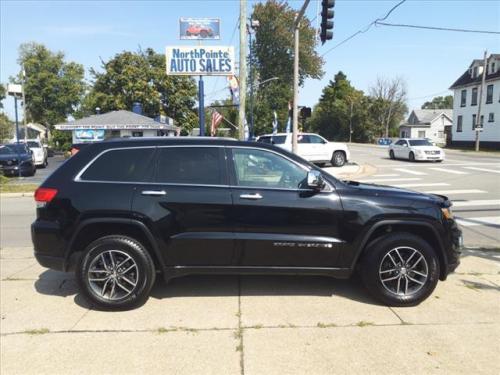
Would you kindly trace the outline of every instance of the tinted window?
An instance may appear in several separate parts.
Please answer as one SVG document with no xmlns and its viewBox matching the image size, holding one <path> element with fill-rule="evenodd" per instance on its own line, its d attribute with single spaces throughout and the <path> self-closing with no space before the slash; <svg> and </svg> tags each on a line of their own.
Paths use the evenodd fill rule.
<svg viewBox="0 0 500 375">
<path fill-rule="evenodd" d="M 307 144 L 311 143 L 308 135 L 300 135 L 300 133 L 297 137 L 297 142 L 300 144 Z"/>
<path fill-rule="evenodd" d="M 262 150 L 252 149 L 233 149 L 233 159 L 235 168 L 236 182 L 237 186 L 256 187 L 269 187 L 276 188 L 297 189 L 301 187 L 305 180 L 307 175 L 307 171 L 294 163 L 285 158 L 274 153 Z"/>
<path fill-rule="evenodd" d="M 103 154 L 94 162 L 90 166 L 81 176 L 82 180 L 108 181 L 131 182 L 147 181 L 153 169 L 153 158 L 154 148 L 129 148 L 131 149 L 115 150 L 109 151 Z"/>
<path fill-rule="evenodd" d="M 405 145 L 406 143 L 406 141 L 404 140 L 398 140 L 400 141 L 396 142 L 396 145 L 401 146 Z"/>
<path fill-rule="evenodd" d="M 271 143 L 271 137 L 265 136 L 267 137 L 259 137 L 258 142 L 270 144 L 268 143 Z"/>
<path fill-rule="evenodd" d="M 166 183 L 198 184 L 211 185 L 219 185 L 224 184 L 223 170 L 225 165 L 222 161 L 221 155 L 222 149 L 218 147 L 168 147 L 159 149 L 159 155 L 156 181 Z"/>
<path fill-rule="evenodd" d="M 27 143 L 28 147 L 33 148 L 41 148 L 41 147 L 40 143 L 33 141 L 28 141 Z"/>
<path fill-rule="evenodd" d="M 320 144 L 324 144 L 325 142 L 321 137 L 314 135 L 309 135 L 310 143 Z"/>
<path fill-rule="evenodd" d="M 280 136 L 273 136 L 272 141 L 273 144 L 284 144 L 286 140 L 287 135 L 282 135 Z"/>
<path fill-rule="evenodd" d="M 432 144 L 427 140 L 410 140 L 409 142 L 411 146 L 432 146 Z"/>
</svg>

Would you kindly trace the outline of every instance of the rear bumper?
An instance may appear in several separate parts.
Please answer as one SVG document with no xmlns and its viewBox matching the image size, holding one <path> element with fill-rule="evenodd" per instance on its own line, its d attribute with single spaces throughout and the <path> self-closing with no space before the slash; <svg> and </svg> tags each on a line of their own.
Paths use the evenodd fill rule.
<svg viewBox="0 0 500 375">
<path fill-rule="evenodd" d="M 31 225 L 31 233 L 35 257 L 41 266 L 57 270 L 64 270 L 65 266 L 65 248 L 66 242 L 63 237 L 58 222 L 47 221 L 38 219 Z"/>
<path fill-rule="evenodd" d="M 46 255 L 35 251 L 35 257 L 39 264 L 44 267 L 55 270 L 61 271 L 65 271 L 65 267 L 64 264 L 65 262 L 63 257 L 58 257 Z"/>
</svg>

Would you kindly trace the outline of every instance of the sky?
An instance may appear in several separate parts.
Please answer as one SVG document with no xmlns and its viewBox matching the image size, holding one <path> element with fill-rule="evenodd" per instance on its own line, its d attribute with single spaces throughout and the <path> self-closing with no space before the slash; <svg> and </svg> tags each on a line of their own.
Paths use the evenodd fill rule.
<svg viewBox="0 0 500 375">
<path fill-rule="evenodd" d="M 17 60 L 20 43 L 33 41 L 44 44 L 51 50 L 64 52 L 67 60 L 83 64 L 90 80 L 89 68 L 100 68 L 101 64 L 124 50 L 133 51 L 150 47 L 162 53 L 166 46 L 191 45 L 196 42 L 178 40 L 180 17 L 216 17 L 221 19 L 221 40 L 209 42 L 213 45 L 234 45 L 238 57 L 239 32 L 238 28 L 239 0 L 168 0 L 146 1 L 129 0 L 113 1 L 43 1 L 0 0 L 0 82 L 5 83 L 20 70 Z M 409 110 L 419 107 L 434 96 L 451 94 L 448 88 L 466 70 L 473 59 L 482 58 L 483 52 L 500 53 L 500 35 L 447 32 L 376 26 L 331 50 L 340 42 L 385 14 L 400 1 L 392 0 L 337 0 L 335 5 L 334 38 L 317 47 L 317 52 L 325 58 L 325 76 L 319 80 L 308 79 L 300 90 L 298 104 L 312 107 L 318 100 L 323 89 L 339 70 L 343 71 L 354 86 L 366 92 L 378 77 L 403 77 L 407 84 Z M 495 0 L 432 0 L 407 0 L 390 15 L 386 22 L 444 27 L 500 31 L 500 2 Z M 205 77 L 205 103 L 229 96 L 225 78 Z M 320 0 L 311 0 L 305 15 L 319 27 Z M 4 111 L 13 119 L 14 107 L 12 99 L 5 99 Z M 294 9 L 300 9 L 304 0 L 287 1 Z M 257 1 L 247 0 L 248 17 Z"/>
</svg>

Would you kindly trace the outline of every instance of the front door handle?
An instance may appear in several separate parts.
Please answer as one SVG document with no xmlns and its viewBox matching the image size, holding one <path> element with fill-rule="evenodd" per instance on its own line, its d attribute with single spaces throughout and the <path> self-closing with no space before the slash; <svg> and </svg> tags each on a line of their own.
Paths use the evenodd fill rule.
<svg viewBox="0 0 500 375">
<path fill-rule="evenodd" d="M 253 194 L 242 194 L 240 195 L 240 199 L 254 200 L 258 200 L 263 198 L 263 196 L 261 194 L 257 193 Z"/>
<path fill-rule="evenodd" d="M 142 195 L 147 196 L 164 196 L 167 194 L 166 191 L 162 190 L 145 190 L 141 192 Z"/>
</svg>

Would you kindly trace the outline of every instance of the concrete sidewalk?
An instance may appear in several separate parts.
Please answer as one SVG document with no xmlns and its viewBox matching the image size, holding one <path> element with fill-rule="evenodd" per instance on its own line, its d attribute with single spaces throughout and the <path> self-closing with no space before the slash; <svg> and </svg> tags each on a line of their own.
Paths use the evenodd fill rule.
<svg viewBox="0 0 500 375">
<path fill-rule="evenodd" d="M 355 374 L 359 373 L 410 374 L 458 373 L 465 374 L 499 374 L 500 367 L 500 252 L 464 251 L 461 268 L 445 282 L 440 282 L 434 294 L 419 306 L 412 308 L 390 308 L 373 301 L 357 280 L 345 281 L 316 277 L 262 276 L 195 276 L 176 279 L 167 285 L 159 283 L 154 287 L 151 298 L 140 309 L 124 312 L 106 312 L 93 310 L 79 294 L 73 275 L 47 270 L 39 266 L 34 259 L 30 248 L 4 248 L 0 250 L 0 336 L 1 344 L 0 373 L 5 374 L 131 374 L 153 372 L 184 374 Z"/>
</svg>

